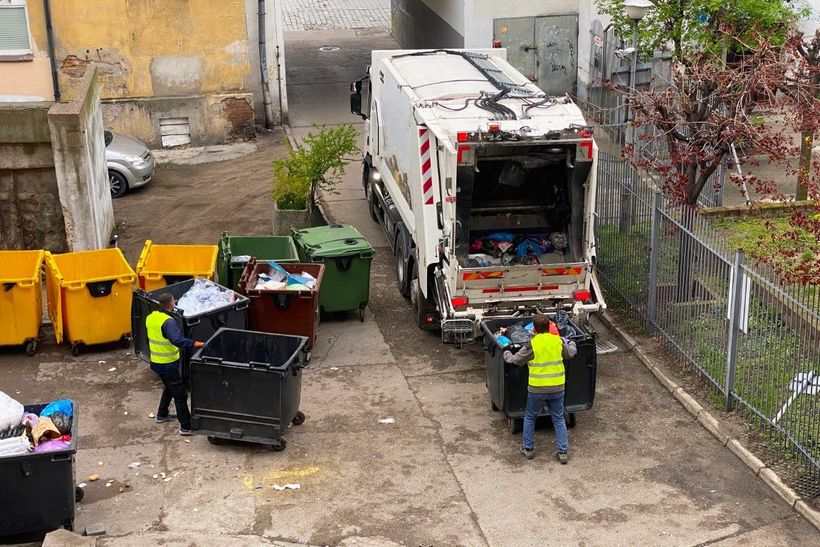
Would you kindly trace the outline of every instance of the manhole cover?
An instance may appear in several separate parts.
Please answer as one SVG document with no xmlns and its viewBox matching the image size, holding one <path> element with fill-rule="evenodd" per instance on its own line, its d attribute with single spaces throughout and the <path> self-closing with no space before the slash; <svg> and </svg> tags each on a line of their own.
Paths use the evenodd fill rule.
<svg viewBox="0 0 820 547">
<path fill-rule="evenodd" d="M 319 51 L 326 52 L 334 52 L 339 50 L 340 48 L 337 46 L 327 45 L 319 48 Z"/>
</svg>

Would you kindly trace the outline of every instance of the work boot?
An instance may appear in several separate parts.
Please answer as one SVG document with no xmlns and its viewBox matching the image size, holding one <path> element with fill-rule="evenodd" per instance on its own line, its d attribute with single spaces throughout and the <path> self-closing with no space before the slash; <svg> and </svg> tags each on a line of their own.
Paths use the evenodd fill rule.
<svg viewBox="0 0 820 547">
<path fill-rule="evenodd" d="M 527 448 L 522 446 L 520 450 L 521 454 L 523 454 L 526 458 L 531 460 L 534 457 L 532 448 Z"/>
<path fill-rule="evenodd" d="M 568 462 L 568 453 L 564 452 L 558 452 L 557 455 L 558 459 L 561 464 L 567 464 Z"/>
<path fill-rule="evenodd" d="M 183 436 L 190 436 L 192 435 L 192 431 L 189 429 L 187 429 L 180 427 L 179 432 L 180 435 Z"/>
<path fill-rule="evenodd" d="M 177 420 L 177 415 L 173 413 L 171 413 L 166 416 L 161 416 L 157 415 L 155 419 L 156 423 L 162 423 L 173 420 Z"/>
</svg>

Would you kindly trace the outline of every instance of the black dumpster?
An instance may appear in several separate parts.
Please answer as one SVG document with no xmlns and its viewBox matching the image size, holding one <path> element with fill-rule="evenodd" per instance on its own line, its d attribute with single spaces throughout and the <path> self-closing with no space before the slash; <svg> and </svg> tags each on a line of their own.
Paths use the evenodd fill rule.
<svg viewBox="0 0 820 547">
<path fill-rule="evenodd" d="M 235 292 L 236 299 L 233 303 L 197 315 L 184 316 L 181 310 L 175 309 L 172 314 L 186 337 L 196 341 L 206 341 L 220 328 L 246 329 L 248 324 L 248 298 Z M 172 294 L 177 301 L 193 286 L 195 279 L 189 279 L 149 292 L 139 289 L 135 291 L 132 303 L 132 332 L 135 354 L 142 360 L 149 364 L 150 356 L 145 321 L 148 315 L 154 311 L 160 309 L 158 297 L 165 292 Z M 183 350 L 181 354 L 183 378 L 189 379 L 189 363 L 193 350 Z"/>
<path fill-rule="evenodd" d="M 280 435 L 290 424 L 299 425 L 304 422 L 305 416 L 299 409 L 301 390 L 302 369 L 308 365 L 309 355 L 306 350 L 307 337 L 228 329 L 220 329 L 192 357 L 190 367 L 192 429 L 195 433 L 206 435 L 211 443 L 219 444 L 225 440 L 232 440 L 266 444 L 276 451 L 283 450 L 287 443 Z"/>
<path fill-rule="evenodd" d="M 46 532 L 62 527 L 72 531 L 75 514 L 75 501 L 82 499 L 83 490 L 75 487 L 75 458 L 78 436 L 78 407 L 75 401 L 73 405 L 72 439 L 68 449 L 55 451 L 0 457 L 0 483 L 2 490 L 0 497 L 0 537 L 16 536 Z M 46 404 L 24 405 L 25 412 L 39 414 L 45 408 Z"/>
<path fill-rule="evenodd" d="M 490 395 L 492 408 L 503 412 L 513 433 L 521 432 L 527 399 L 528 371 L 526 366 L 520 367 L 506 363 L 503 358 L 503 351 L 495 337 L 495 333 L 501 328 L 516 324 L 525 325 L 532 321 L 531 317 L 487 319 L 481 322 L 484 338 L 486 381 Z M 592 409 L 595 393 L 597 366 L 597 358 L 594 332 L 584 327 L 568 323 L 567 332 L 561 333 L 576 343 L 577 353 L 574 358 L 565 362 L 566 375 L 565 402 L 568 427 L 575 427 L 575 412 Z M 544 408 L 540 416 L 549 416 L 548 409 Z M 511 351 L 516 352 L 518 347 L 513 347 Z"/>
</svg>

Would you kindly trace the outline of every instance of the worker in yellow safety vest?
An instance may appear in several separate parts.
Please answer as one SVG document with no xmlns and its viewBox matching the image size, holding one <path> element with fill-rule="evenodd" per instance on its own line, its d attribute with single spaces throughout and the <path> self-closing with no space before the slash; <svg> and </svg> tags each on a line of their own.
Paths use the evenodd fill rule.
<svg viewBox="0 0 820 547">
<path fill-rule="evenodd" d="M 150 356 L 150 367 L 161 379 L 164 387 L 155 419 L 158 424 L 177 418 L 180 425 L 179 433 L 184 436 L 191 435 L 191 418 L 187 402 L 188 392 L 180 374 L 180 349 L 201 347 L 204 343 L 184 337 L 175 319 L 170 315 L 175 305 L 174 296 L 168 293 L 163 293 L 158 298 L 161 308 L 149 314 L 145 320 Z M 177 415 L 169 414 L 170 403 L 173 398 Z"/>
<path fill-rule="evenodd" d="M 508 350 L 504 352 L 504 361 L 519 366 L 528 365 L 529 369 L 527 406 L 525 412 L 521 453 L 528 459 L 533 459 L 535 421 L 544 406 L 548 406 L 556 435 L 557 453 L 558 460 L 563 464 L 568 463 L 568 455 L 569 445 L 567 429 L 564 417 L 565 359 L 572 359 L 577 353 L 576 343 L 560 336 L 545 314 L 537 314 L 533 319 L 535 334 L 529 346 L 524 346 L 515 354 Z"/>
</svg>

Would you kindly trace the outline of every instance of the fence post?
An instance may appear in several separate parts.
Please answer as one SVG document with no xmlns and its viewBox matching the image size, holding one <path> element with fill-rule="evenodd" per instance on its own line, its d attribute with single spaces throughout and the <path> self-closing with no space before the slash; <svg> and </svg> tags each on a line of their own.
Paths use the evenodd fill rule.
<svg viewBox="0 0 820 547">
<path fill-rule="evenodd" d="M 730 320 L 727 347 L 727 362 L 725 392 L 725 407 L 726 411 L 731 411 L 734 406 L 734 400 L 732 395 L 734 388 L 737 359 L 737 350 L 739 334 L 738 326 L 740 318 L 742 301 L 743 297 L 742 290 L 744 272 L 743 274 L 744 253 L 743 249 L 737 249 L 733 267 L 732 292 Z"/>
<path fill-rule="evenodd" d="M 649 288 L 647 308 L 647 334 L 654 334 L 657 312 L 657 276 L 660 238 L 661 210 L 663 205 L 662 200 L 662 194 L 659 190 L 655 190 L 653 212 L 651 224 L 651 232 L 649 276 Z"/>
<path fill-rule="evenodd" d="M 627 234 L 629 230 L 631 222 L 632 202 L 632 191 L 634 187 L 634 178 L 637 174 L 637 170 L 629 164 L 627 158 L 622 161 L 622 170 L 623 176 L 620 182 L 621 189 L 620 198 L 619 234 Z"/>
</svg>

